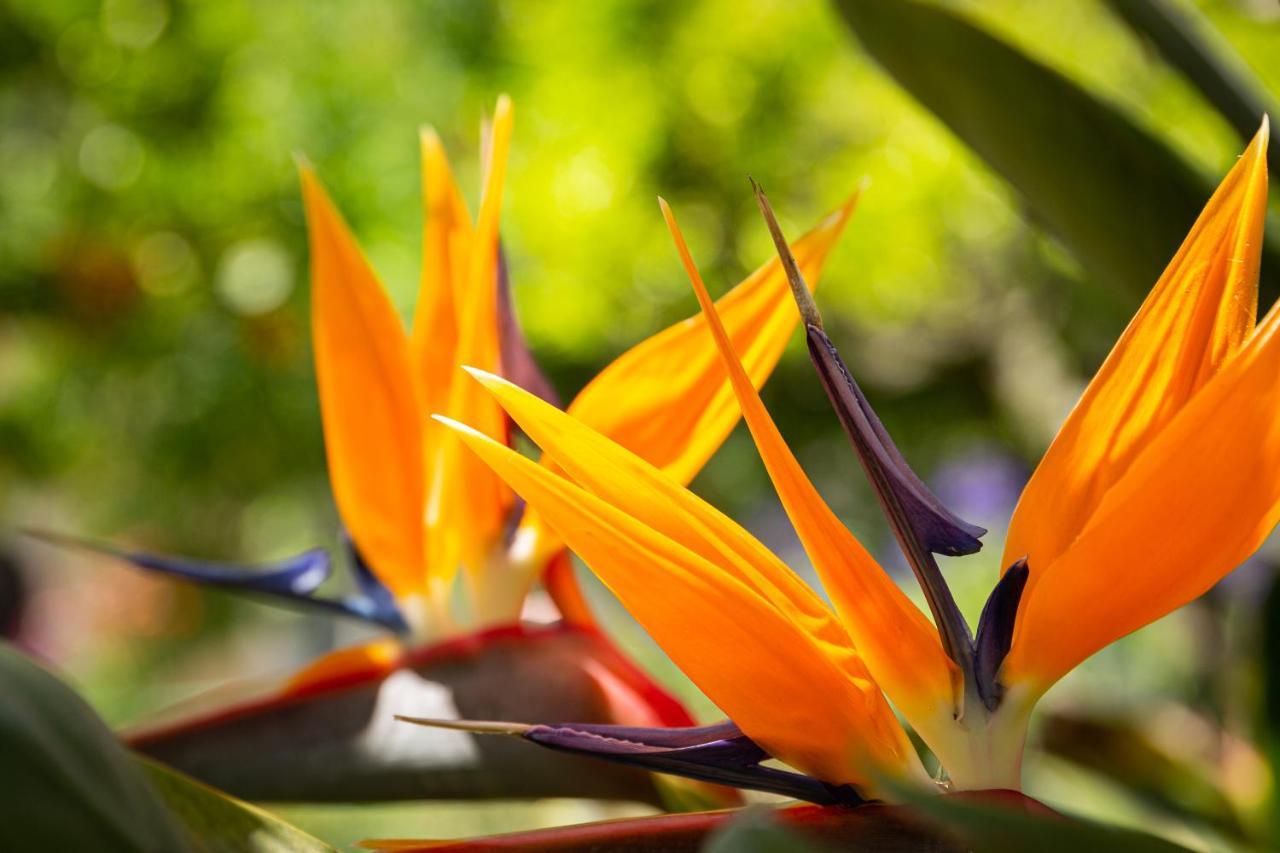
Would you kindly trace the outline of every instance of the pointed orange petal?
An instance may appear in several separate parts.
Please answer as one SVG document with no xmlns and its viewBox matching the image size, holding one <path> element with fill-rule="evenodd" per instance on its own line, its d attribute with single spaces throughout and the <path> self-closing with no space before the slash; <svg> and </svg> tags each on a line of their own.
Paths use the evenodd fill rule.
<svg viewBox="0 0 1280 853">
<path fill-rule="evenodd" d="M 626 352 L 597 375 L 569 405 L 570 414 L 657 466 L 681 483 L 690 482 L 735 426 L 740 415 L 721 362 L 707 333 L 705 318 L 697 316 L 666 329 Z M 761 386 L 775 367 L 798 320 L 783 270 L 776 256 L 716 302 L 722 319 L 755 387 Z M 792 245 L 806 280 L 816 288 L 827 257 L 851 215 L 857 200 L 857 193 Z"/>
<path fill-rule="evenodd" d="M 457 186 L 443 146 L 434 130 L 426 129 L 421 134 L 421 150 L 424 211 L 422 271 L 410 341 L 416 381 L 424 415 L 445 409 L 451 385 L 456 376 L 457 318 L 456 298 L 463 290 L 462 281 L 467 273 L 472 228 L 469 214 Z"/>
<path fill-rule="evenodd" d="M 696 316 L 668 328 L 633 347 L 603 369 L 573 400 L 567 410 L 576 418 L 651 463 L 682 484 L 690 482 L 732 430 L 740 414 L 722 365 L 706 333 L 704 317 Z M 785 274 L 776 256 L 716 302 L 722 318 L 756 388 L 763 385 L 777 363 L 798 320 Z M 857 193 L 791 246 L 809 286 L 816 289 L 827 257 L 846 225 L 859 198 Z M 522 521 L 521 535 L 534 542 L 540 554 L 552 554 L 557 546 L 536 513 L 528 513 Z"/>
<path fill-rule="evenodd" d="M 1198 597 L 1255 551 L 1280 518 L 1280 373 L 1280 312 L 1274 309 L 1245 349 L 1232 358 L 1136 458 L 1125 477 L 1107 493 L 1085 530 L 1059 559 L 1043 568 L 1040 582 L 1018 616 L 1013 646 L 1005 667 L 1010 679 L 1026 679 L 1042 690 L 1101 647 Z"/>
<path fill-rule="evenodd" d="M 469 369 L 529 436 L 577 485 L 669 539 L 714 564 L 769 601 L 794 623 L 803 627 L 834 656 L 846 655 L 850 640 L 821 599 L 777 557 L 740 526 L 649 463 L 527 391 L 502 378 Z M 856 658 L 850 658 L 853 677 L 867 678 L 866 672 Z"/>
<path fill-rule="evenodd" d="M 754 441 L 780 499 L 841 618 L 843 624 L 872 677 L 930 745 L 945 743 L 938 731 L 953 726 L 953 670 L 932 624 L 883 570 L 830 509 L 805 474 L 776 427 L 735 352 L 669 207 L 660 199 L 663 213 L 713 336 Z"/>
<path fill-rule="evenodd" d="M 916 772 L 919 764 L 914 752 L 903 753 L 901 731 L 873 685 L 850 678 L 846 667 L 760 593 L 704 558 L 613 507 L 563 477 L 475 431 L 455 423 L 472 449 L 548 520 L 552 528 L 579 554 L 688 676 L 749 735 L 777 757 L 803 771 L 832 782 L 869 784 L 873 768 L 900 773 Z"/>
<path fill-rule="evenodd" d="M 411 379 L 409 349 L 402 323 L 342 218 L 310 168 L 301 169 L 311 254 L 313 344 L 330 480 L 339 511 L 359 549 L 375 573 L 398 597 L 422 588 L 422 469 L 420 415 Z"/>
<path fill-rule="evenodd" d="M 1268 131 L 1266 123 L 1216 191 L 1175 256 L 1063 426 L 1025 489 L 1011 523 L 1005 551 L 1004 566 L 1025 555 L 1031 570 L 1028 593 L 1035 588 L 1043 568 L 1058 557 L 1082 531 L 1107 494 L 1127 472 L 1143 449 L 1221 368 L 1251 335 L 1256 309 L 1258 268 L 1266 206 L 1266 155 Z"/>
<path fill-rule="evenodd" d="M 428 443 L 432 449 L 426 510 L 428 559 L 436 594 L 444 594 L 458 567 L 465 567 L 475 595 L 489 595 L 473 586 L 487 582 L 482 576 L 494 545 L 500 537 L 512 504 L 512 496 L 505 484 L 437 424 L 429 426 Z M 459 327 L 453 366 L 471 364 L 495 371 L 499 364 L 496 273 L 499 222 L 513 117 L 511 102 L 505 96 L 499 99 L 486 146 L 487 158 L 480 211 L 471 243 L 462 292 L 458 296 Z M 444 410 L 451 417 L 466 421 L 496 440 L 505 441 L 507 429 L 503 411 L 471 381 L 460 381 L 455 374 Z M 485 601 L 475 601 L 482 619 L 511 618 L 519 613 L 489 613 Z M 510 600 L 504 600 L 501 607 L 507 611 Z"/>
<path fill-rule="evenodd" d="M 402 659 L 403 648 L 396 638 L 383 638 L 362 645 L 337 650 L 319 658 L 291 677 L 282 692 L 283 696 L 297 698 L 326 689 L 331 689 L 363 679 L 369 679 L 387 674 L 394 670 Z"/>
</svg>

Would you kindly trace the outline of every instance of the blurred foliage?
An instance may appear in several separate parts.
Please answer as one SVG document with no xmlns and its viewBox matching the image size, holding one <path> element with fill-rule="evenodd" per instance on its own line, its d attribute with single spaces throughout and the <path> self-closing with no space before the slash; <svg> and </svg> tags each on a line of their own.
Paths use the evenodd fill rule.
<svg viewBox="0 0 1280 853">
<path fill-rule="evenodd" d="M 771 254 L 745 182 L 749 173 L 763 183 L 792 234 L 807 226 L 867 176 L 872 182 L 819 294 L 836 339 L 903 451 L 961 513 L 993 529 L 984 553 L 950 575 L 970 615 L 989 591 L 1003 527 L 1024 477 L 1139 300 L 1035 227 L 1016 194 L 851 40 L 835 8 L 814 0 L 466 2 L 252 0 L 0 0 L 0 540 L 33 573 L 19 641 L 70 668 L 113 721 L 232 676 L 278 671 L 336 640 L 333 627 L 41 551 L 11 536 L 21 524 L 58 528 L 208 557 L 266 559 L 335 540 L 308 344 L 305 239 L 292 157 L 301 152 L 317 165 L 402 310 L 414 301 L 421 217 L 415 128 L 431 122 L 445 137 L 464 187 L 477 187 L 478 123 L 500 90 L 514 95 L 518 114 L 503 224 L 521 319 L 549 374 L 567 396 L 620 350 L 695 309 L 653 201 L 659 192 L 672 202 L 712 288 L 726 288 Z M 1174 151 L 1207 181 L 1224 172 L 1244 145 L 1229 123 L 1101 1 L 957 0 L 939 3 L 1078 84 Z M 1158 694 L 1204 708 L 1223 726 L 1247 734 L 1258 675 L 1247 653 L 1265 557 L 1215 595 L 1212 605 L 1173 617 L 1099 656 L 1054 693 L 1060 702 L 1131 710 Z M 889 565 L 901 565 L 805 360 L 786 358 L 764 396 L 832 504 Z M 1272 97 L 1280 88 L 1280 11 L 1269 0 L 1173 0 Z M 804 566 L 748 441 L 739 431 L 694 486 Z M 1047 761 L 1028 768 L 1033 793 L 1070 798 L 1109 820 L 1149 823 L 1137 798 L 1089 798 L 1077 777 Z M 615 606 L 601 602 L 610 625 L 657 668 L 663 662 Z M 496 829 L 537 818 L 512 810 L 461 821 Z M 1267 782 L 1222 767 L 1258 809 Z M 686 696 L 694 693 L 668 666 L 664 672 Z"/>
<path fill-rule="evenodd" d="M 2 843 L 8 849 L 140 851 L 179 851 L 185 849 L 185 836 L 130 754 L 91 708 L 68 687 L 5 643 L 0 643 L 0 687 L 6 700 L 0 707 L 0 747 L 6 758 L 0 765 L 0 826 L 4 827 Z"/>
<path fill-rule="evenodd" d="M 1159 739 L 1170 728 L 1153 725 L 1151 719 L 1126 720 L 1059 714 L 1048 717 L 1041 723 L 1041 746 L 1048 753 L 1087 768 L 1105 778 L 1112 780 L 1156 809 L 1195 822 L 1207 824 L 1226 837 L 1238 842 L 1248 841 L 1251 835 L 1228 792 L 1218 787 L 1211 768 L 1195 751 L 1194 739 L 1185 735 L 1205 727 L 1204 721 L 1196 719 L 1184 710 L 1163 709 L 1167 712 L 1187 714 L 1178 721 L 1183 737 Z"/>
<path fill-rule="evenodd" d="M 191 839 L 194 853 L 335 853 L 335 848 L 321 842 L 261 809 L 216 790 L 157 762 L 139 758 L 148 779 L 177 820 L 181 821 Z"/>
<path fill-rule="evenodd" d="M 1142 832 L 1078 820 L 1066 819 L 1061 814 L 1003 808 L 985 802 L 957 797 L 923 797 L 916 795 L 908 800 L 915 809 L 957 833 L 964 841 L 967 848 L 979 853 L 998 853 L 1002 851 L 1035 851 L 1039 853 L 1073 853 L 1084 849 L 1101 853 L 1187 853 L 1187 848 Z"/>
<path fill-rule="evenodd" d="M 1090 94 L 1086 89 L 959 15 L 933 4 L 901 0 L 887 4 L 868 0 L 840 0 L 838 7 L 861 43 L 909 93 L 936 114 L 1016 191 L 1029 217 L 1061 240 L 1089 271 L 1084 283 L 1142 298 L 1169 261 L 1171 247 L 1179 244 L 1217 182 L 1200 175 L 1159 138 L 1141 129 L 1119 109 Z M 1280 257 L 1274 237 L 1264 248 L 1262 295 L 1275 295 L 1272 269 Z M 1266 110 L 1258 108 L 1244 138 L 1252 138 Z"/>
</svg>

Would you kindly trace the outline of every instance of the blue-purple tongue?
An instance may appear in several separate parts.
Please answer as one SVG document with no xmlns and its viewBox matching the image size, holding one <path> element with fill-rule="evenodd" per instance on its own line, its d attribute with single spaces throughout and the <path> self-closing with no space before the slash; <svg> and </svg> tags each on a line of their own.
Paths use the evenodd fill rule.
<svg viewBox="0 0 1280 853">
<path fill-rule="evenodd" d="M 367 621 L 398 633 L 407 633 L 409 629 L 391 593 L 371 572 L 349 538 L 344 534 L 355 590 L 336 597 L 317 596 L 317 590 L 333 573 L 330 555 L 326 549 L 315 548 L 276 562 L 256 566 L 200 560 L 131 550 L 57 533 L 28 530 L 29 535 L 58 546 L 79 548 L 114 557 L 144 570 L 231 591 L 267 596 L 273 599 Z"/>
</svg>

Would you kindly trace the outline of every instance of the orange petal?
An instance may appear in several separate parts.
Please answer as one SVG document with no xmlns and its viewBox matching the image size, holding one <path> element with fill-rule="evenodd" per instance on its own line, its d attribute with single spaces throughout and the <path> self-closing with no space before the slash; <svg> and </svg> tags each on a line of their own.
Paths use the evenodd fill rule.
<svg viewBox="0 0 1280 853">
<path fill-rule="evenodd" d="M 426 507 L 428 557 L 433 587 L 441 595 L 460 566 L 465 566 L 472 584 L 485 584 L 485 564 L 502 532 L 513 499 L 505 484 L 437 424 L 431 424 L 427 442 L 432 449 Z M 458 296 L 459 327 L 453 366 L 471 364 L 494 370 L 499 364 L 496 274 L 499 220 L 513 118 L 510 99 L 499 98 L 487 147 L 487 162 L 479 216 L 471 243 L 462 292 Z M 471 381 L 460 381 L 454 376 L 444 410 L 449 416 L 467 421 L 492 438 L 505 442 L 507 429 L 503 411 Z M 482 618 L 503 618 L 514 614 L 483 614 Z M 473 594 L 487 599 L 489 593 L 473 587 Z M 486 610 L 485 602 L 477 600 L 477 609 Z"/>
<path fill-rule="evenodd" d="M 473 450 L 508 481 L 610 588 L 683 671 L 742 729 L 777 757 L 803 771 L 832 782 L 869 784 L 873 768 L 899 773 L 918 772 L 918 760 L 913 751 L 904 752 L 902 733 L 875 686 L 849 677 L 847 667 L 763 595 L 717 565 L 608 504 L 563 477 L 467 427 L 453 423 Z"/>
<path fill-rule="evenodd" d="M 849 658 L 850 640 L 827 607 L 812 590 L 779 559 L 740 526 L 649 463 L 527 391 L 502 378 L 469 369 L 529 436 L 577 485 L 651 529 L 719 567 L 768 601 L 789 619 L 827 647 L 831 656 Z M 853 677 L 866 678 L 867 673 L 855 656 L 848 660 Z"/>
<path fill-rule="evenodd" d="M 567 410 L 576 418 L 645 459 L 682 484 L 690 482 L 733 429 L 740 414 L 722 365 L 705 331 L 705 319 L 698 315 L 668 328 L 633 347 L 603 369 L 573 400 Z M 782 265 L 775 256 L 717 302 L 722 318 L 755 386 L 762 386 L 777 363 L 798 320 Z M 853 212 L 859 193 L 854 195 L 793 244 L 793 252 L 810 288 L 816 288 L 828 255 Z M 557 545 L 534 512 L 523 519 L 520 532 L 544 554 L 553 553 Z"/>
<path fill-rule="evenodd" d="M 660 200 L 664 215 L 734 389 L 746 421 L 780 499 L 871 676 L 934 749 L 947 742 L 940 736 L 954 727 L 953 666 L 945 654 L 935 628 L 832 512 L 805 474 L 776 427 L 737 356 L 668 206 Z"/>
<path fill-rule="evenodd" d="M 410 341 L 415 375 L 424 414 L 429 415 L 446 407 L 451 385 L 456 376 L 457 319 L 456 297 L 463 292 L 463 280 L 467 273 L 472 225 L 441 142 L 434 130 L 426 129 L 421 136 L 421 152 L 424 207 L 423 264 Z"/>
<path fill-rule="evenodd" d="M 1249 556 L 1272 530 L 1280 516 L 1280 369 L 1280 314 L 1275 308 L 1246 347 L 1229 361 L 1136 458 L 1126 475 L 1107 493 L 1084 531 L 1060 558 L 1044 568 L 1032 598 L 1024 599 L 1005 671 L 1009 680 L 1026 679 L 1041 691 L 1101 647 L 1151 622 L 1200 595 Z"/>
<path fill-rule="evenodd" d="M 679 482 L 689 483 L 736 425 L 740 414 L 722 365 L 706 331 L 706 319 L 698 315 L 666 329 L 626 352 L 600 372 L 575 398 L 567 410 L 581 421 L 662 469 Z M 775 367 L 798 320 L 783 270 L 776 256 L 716 302 L 722 319 L 755 387 L 761 386 Z M 816 288 L 827 257 L 851 215 L 857 200 L 857 193 L 792 245 L 805 278 Z"/>
<path fill-rule="evenodd" d="M 1268 129 L 1265 122 L 1250 146 L 1213 195 L 1184 242 L 1059 432 L 1024 492 L 1012 520 L 1005 550 L 1004 566 L 1025 555 L 1030 567 L 1029 596 L 1048 564 L 1058 558 L 1085 527 L 1110 489 L 1120 482 L 1144 448 L 1221 368 L 1251 335 L 1255 320 L 1259 258 L 1266 207 L 1266 156 Z"/>
<path fill-rule="evenodd" d="M 321 657 L 290 678 L 283 691 L 282 696 L 297 698 L 328 689 L 334 689 L 358 681 L 386 675 L 393 671 L 402 659 L 403 648 L 396 638 L 384 638 L 357 646 L 338 650 Z"/>
<path fill-rule="evenodd" d="M 420 417 L 411 377 L 409 348 L 403 325 L 345 223 L 310 168 L 301 171 L 311 251 L 313 344 L 331 486 L 341 515 L 359 549 L 375 573 L 398 597 L 422 588 L 422 522 L 423 476 Z"/>
</svg>

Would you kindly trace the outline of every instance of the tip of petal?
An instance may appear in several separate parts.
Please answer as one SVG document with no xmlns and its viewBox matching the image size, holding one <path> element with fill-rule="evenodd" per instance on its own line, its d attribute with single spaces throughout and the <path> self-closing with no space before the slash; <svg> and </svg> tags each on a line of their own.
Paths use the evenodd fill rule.
<svg viewBox="0 0 1280 853">
<path fill-rule="evenodd" d="M 309 214 L 314 213 L 317 205 L 324 206 L 329 200 L 328 193 L 319 177 L 314 165 L 303 155 L 295 156 L 300 181 L 302 189 L 303 203 Z"/>
<path fill-rule="evenodd" d="M 514 105 L 512 100 L 507 94 L 502 94 L 497 99 L 491 121 L 486 123 L 491 130 L 504 127 L 509 128 L 513 120 Z"/>
<path fill-rule="evenodd" d="M 1258 129 L 1248 146 L 1241 156 L 1241 159 L 1249 159 L 1264 166 L 1269 145 L 1270 126 L 1269 115 L 1264 113 Z"/>
<path fill-rule="evenodd" d="M 854 189 L 847 198 L 832 214 L 846 220 L 851 216 L 862 196 L 870 187 L 872 180 L 870 176 L 863 176 L 857 183 Z"/>
<path fill-rule="evenodd" d="M 441 137 L 435 128 L 430 125 L 425 125 L 419 128 L 419 143 L 420 153 L 424 166 L 424 180 L 428 177 L 428 172 L 439 172 L 448 168 L 444 146 Z M 428 186 L 427 189 L 433 194 L 438 195 L 433 187 Z"/>
<path fill-rule="evenodd" d="M 460 369 L 487 387 L 496 384 L 506 384 L 506 380 L 502 377 L 489 371 L 469 365 L 461 365 Z"/>
<path fill-rule="evenodd" d="M 472 435 L 484 438 L 485 436 L 473 427 L 442 414 L 431 414 L 433 420 L 450 429 L 460 433 Z"/>
</svg>

